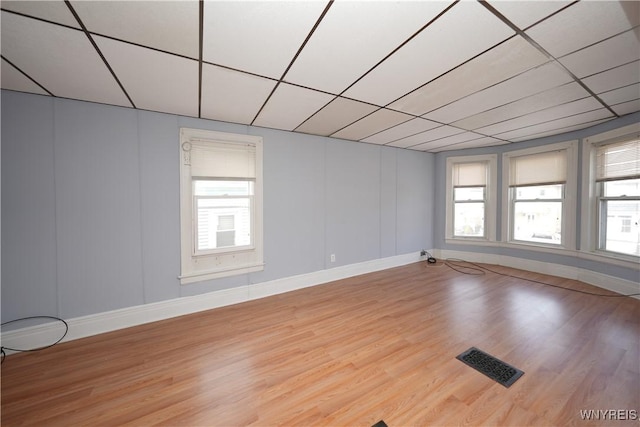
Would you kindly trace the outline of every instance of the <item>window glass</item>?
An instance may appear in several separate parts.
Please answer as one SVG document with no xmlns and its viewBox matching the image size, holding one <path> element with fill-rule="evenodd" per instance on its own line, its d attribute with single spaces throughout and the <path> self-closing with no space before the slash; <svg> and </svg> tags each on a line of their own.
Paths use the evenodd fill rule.
<svg viewBox="0 0 640 427">
<path fill-rule="evenodd" d="M 561 244 L 562 220 L 562 202 L 538 201 L 531 202 L 527 201 L 516 201 L 514 204 L 514 213 L 513 217 L 514 225 L 513 236 L 515 240 L 543 243 L 552 244 Z"/>
<path fill-rule="evenodd" d="M 485 202 L 480 202 L 478 203 L 475 202 L 471 203 L 455 203 L 455 210 L 454 225 L 455 223 L 454 235 L 462 237 L 481 237 L 485 235 Z"/>
<path fill-rule="evenodd" d="M 454 201 L 480 200 L 485 200 L 485 187 L 463 187 L 461 188 L 454 188 Z"/>
<path fill-rule="evenodd" d="M 609 181 L 603 183 L 604 187 L 604 196 L 607 197 L 637 196 L 640 196 L 640 179 L 627 179 L 629 180 Z"/>
</svg>

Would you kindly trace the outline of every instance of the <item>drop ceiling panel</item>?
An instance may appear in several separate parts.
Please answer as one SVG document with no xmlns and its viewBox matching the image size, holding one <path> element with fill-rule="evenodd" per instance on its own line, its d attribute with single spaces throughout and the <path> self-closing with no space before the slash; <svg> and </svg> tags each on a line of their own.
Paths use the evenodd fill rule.
<svg viewBox="0 0 640 427">
<path fill-rule="evenodd" d="M 197 59 L 199 55 L 199 6 L 197 1 L 72 1 L 72 5 L 89 31 L 100 34 Z"/>
<path fill-rule="evenodd" d="M 343 98 L 337 98 L 330 103 L 311 117 L 295 130 L 300 132 L 326 136 L 330 135 L 344 127 L 365 116 L 375 111 L 377 107 L 367 104 Z"/>
<path fill-rule="evenodd" d="M 555 57 L 557 58 L 630 29 L 640 24 L 640 2 L 634 1 L 582 1 L 572 5 L 559 13 L 528 30 L 527 34 Z"/>
<path fill-rule="evenodd" d="M 345 92 L 346 96 L 384 106 L 396 99 L 478 54 L 512 35 L 513 31 L 477 2 L 461 2 L 456 4 L 433 23 L 357 83 Z"/>
<path fill-rule="evenodd" d="M 525 29 L 535 23 L 550 15 L 571 3 L 571 1 L 560 1 L 520 0 L 516 1 L 492 0 L 489 3 L 513 23 L 521 29 Z"/>
<path fill-rule="evenodd" d="M 612 91 L 605 92 L 598 95 L 603 101 L 609 105 L 614 105 L 634 100 L 640 98 L 640 84 L 635 84 L 612 90 Z"/>
<path fill-rule="evenodd" d="M 202 117 L 224 121 L 245 124 L 251 123 L 275 86 L 276 81 L 219 67 L 204 63 L 202 79 L 202 104 L 201 111 Z"/>
<path fill-rule="evenodd" d="M 435 1 L 423 2 L 366 2 L 338 1 L 333 4 L 324 18 L 286 76 L 287 81 L 305 86 L 338 94 L 344 90 L 448 6 L 450 2 Z"/>
<path fill-rule="evenodd" d="M 425 118 L 445 123 L 450 123 L 486 110 L 497 107 L 566 83 L 572 80 L 570 76 L 554 63 L 549 63 L 479 92 L 462 99 L 425 115 Z"/>
<path fill-rule="evenodd" d="M 573 82 L 525 98 L 497 107 L 458 121 L 452 124 L 458 127 L 466 129 L 473 130 L 496 123 L 521 116 L 578 99 L 588 97 L 589 93 L 577 83 Z"/>
<path fill-rule="evenodd" d="M 590 97 L 567 103 L 512 119 L 481 128 L 476 130 L 484 134 L 493 135 L 520 128 L 557 119 L 595 110 L 602 108 L 602 104 L 598 102 L 595 98 Z"/>
<path fill-rule="evenodd" d="M 411 149 L 422 151 L 426 151 L 437 148 L 456 144 L 472 140 L 476 140 L 484 136 L 473 132 L 464 132 L 456 135 L 438 139 L 436 140 L 415 146 L 412 146 Z"/>
<path fill-rule="evenodd" d="M 63 0 L 26 1 L 7 1 L 3 0 L 1 4 L 2 9 L 13 11 L 38 18 L 77 28 L 81 28 L 77 21 L 66 4 Z"/>
<path fill-rule="evenodd" d="M 80 31 L 46 23 L 6 12 L 2 12 L 2 55 L 56 96 L 123 106 L 131 106 L 126 97 L 84 33 Z"/>
<path fill-rule="evenodd" d="M 630 101 L 615 105 L 611 107 L 618 115 L 624 115 L 632 113 L 640 110 L 640 99 Z"/>
<path fill-rule="evenodd" d="M 47 93 L 25 76 L 3 59 L 2 62 L 0 73 L 2 80 L 2 88 L 17 91 L 33 93 L 44 95 L 48 95 Z"/>
<path fill-rule="evenodd" d="M 161 53 L 157 51 L 101 37 L 95 36 L 95 40 L 103 54 L 120 80 L 125 89 L 138 108 L 190 116 L 198 116 L 198 86 L 197 82 L 198 68 L 197 61 L 172 55 Z"/>
<path fill-rule="evenodd" d="M 611 118 L 602 119 L 576 125 L 563 127 L 558 129 L 551 130 L 538 133 L 519 138 L 513 138 L 512 141 L 515 142 L 520 142 L 538 138 L 570 132 L 582 129 L 593 126 L 612 120 L 612 116 Z"/>
<path fill-rule="evenodd" d="M 598 110 L 584 113 L 574 116 L 560 119 L 527 127 L 520 129 L 507 132 L 496 135 L 499 138 L 507 140 L 512 140 L 516 138 L 528 138 L 540 133 L 548 131 L 553 131 L 571 126 L 575 126 L 584 125 L 585 127 L 590 126 L 590 122 L 607 118 L 613 118 L 613 115 L 607 110 L 603 108 Z"/>
<path fill-rule="evenodd" d="M 330 136 L 334 137 L 355 140 L 360 140 L 394 126 L 412 119 L 412 116 L 386 109 L 380 109 Z"/>
<path fill-rule="evenodd" d="M 203 59 L 208 62 L 258 74 L 273 78 L 281 77 L 324 9 L 327 3 L 323 1 L 253 1 L 249 2 L 237 1 L 206 1 L 204 5 L 204 28 Z"/>
<path fill-rule="evenodd" d="M 287 130 L 292 130 L 299 126 L 301 123 L 333 99 L 333 96 L 325 93 L 302 88 L 284 83 L 280 83 L 277 87 L 256 119 L 253 124 L 259 126 Z"/>
<path fill-rule="evenodd" d="M 583 77 L 595 74 L 599 72 L 640 59 L 640 26 L 632 31 L 628 31 L 622 34 L 576 52 L 560 59 L 560 62 L 578 77 Z"/>
<path fill-rule="evenodd" d="M 515 37 L 495 47 L 486 53 L 451 71 L 430 83 L 390 104 L 390 108 L 417 115 L 422 115 L 430 111 L 509 78 L 545 62 L 549 59 L 521 37 Z"/>
<path fill-rule="evenodd" d="M 427 150 L 430 152 L 439 152 L 447 150 L 453 150 L 491 146 L 504 145 L 510 142 L 490 137 L 484 137 L 478 139 L 464 142 L 456 144 L 434 148 Z"/>
<path fill-rule="evenodd" d="M 441 126 L 441 124 L 421 118 L 416 118 L 388 129 L 366 138 L 362 140 L 364 142 L 378 144 L 384 144 L 404 138 Z"/>
<path fill-rule="evenodd" d="M 465 132 L 464 130 L 459 129 L 445 125 L 428 131 L 392 142 L 386 145 L 397 147 L 407 148 L 423 144 L 432 141 Z"/>
<path fill-rule="evenodd" d="M 636 61 L 631 63 L 611 69 L 601 73 L 582 79 L 582 82 L 593 91 L 596 93 L 600 93 L 639 82 L 640 82 L 640 61 Z"/>
</svg>

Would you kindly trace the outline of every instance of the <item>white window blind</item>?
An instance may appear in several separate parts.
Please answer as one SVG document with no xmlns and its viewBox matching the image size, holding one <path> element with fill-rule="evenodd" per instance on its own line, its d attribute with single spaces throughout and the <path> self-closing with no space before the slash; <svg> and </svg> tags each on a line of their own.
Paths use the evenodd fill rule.
<svg viewBox="0 0 640 427">
<path fill-rule="evenodd" d="M 634 139 L 632 140 L 599 146 L 596 152 L 596 181 L 604 181 L 640 178 L 640 139 Z"/>
<path fill-rule="evenodd" d="M 509 173 L 509 186 L 520 186 L 543 185 L 558 184 L 565 183 L 567 179 L 567 154 L 566 150 L 553 151 L 514 157 L 509 158 L 510 175 Z"/>
<path fill-rule="evenodd" d="M 191 177 L 243 178 L 254 179 L 256 176 L 256 152 L 255 145 L 251 144 L 232 144 L 221 142 L 213 142 L 209 141 L 205 142 L 191 141 L 190 154 L 191 160 Z"/>
<path fill-rule="evenodd" d="M 486 186 L 487 182 L 487 162 L 475 162 L 473 163 L 455 163 L 453 166 L 453 187 L 477 187 Z"/>
</svg>

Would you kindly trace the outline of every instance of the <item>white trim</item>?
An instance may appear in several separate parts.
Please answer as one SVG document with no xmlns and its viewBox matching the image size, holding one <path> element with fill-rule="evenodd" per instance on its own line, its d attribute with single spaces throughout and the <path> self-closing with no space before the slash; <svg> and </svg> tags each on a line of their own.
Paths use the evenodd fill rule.
<svg viewBox="0 0 640 427">
<path fill-rule="evenodd" d="M 533 147 L 525 149 L 511 151 L 503 153 L 502 162 L 502 241 L 515 244 L 517 242 L 513 240 L 512 227 L 513 220 L 510 213 L 512 203 L 509 190 L 510 158 L 520 156 L 560 150 L 567 150 L 567 177 L 566 181 L 562 217 L 562 237 L 561 244 L 556 248 L 568 250 L 576 250 L 576 226 L 575 222 L 577 205 L 577 185 L 578 139 L 559 143 Z M 518 245 L 522 244 L 523 247 L 536 246 L 536 243 L 522 242 L 517 241 Z"/>
<path fill-rule="evenodd" d="M 263 138 L 259 136 L 242 134 L 234 134 L 198 129 L 180 128 L 180 224 L 181 246 L 181 273 L 178 277 L 182 285 L 224 277 L 264 270 L 263 238 Z M 255 183 L 253 199 L 254 206 L 251 217 L 252 223 L 252 245 L 250 249 L 240 248 L 199 255 L 194 254 L 195 248 L 195 239 L 193 226 L 196 215 L 193 208 L 192 191 L 191 158 L 191 146 L 194 141 L 206 143 L 251 144 L 255 147 Z"/>
<path fill-rule="evenodd" d="M 354 276 L 409 264 L 420 260 L 419 253 L 411 253 L 373 260 L 255 284 L 241 286 L 199 295 L 184 297 L 136 306 L 68 319 L 69 330 L 62 342 L 69 341 L 138 325 L 244 302 L 325 283 Z M 2 346 L 23 349 L 42 347 L 50 344 L 59 339 L 63 331 L 58 321 L 4 332 L 1 335 Z M 13 353 L 7 349 L 7 354 Z"/>
<path fill-rule="evenodd" d="M 474 262 L 498 265 L 509 267 L 581 281 L 607 290 L 621 294 L 631 294 L 640 292 L 640 284 L 636 282 L 627 280 L 586 269 L 558 264 L 502 255 L 474 252 L 447 250 L 436 250 L 432 253 L 438 258 L 446 259 L 449 258 L 456 258 Z M 634 296 L 635 299 L 640 299 L 640 296 Z"/>
<path fill-rule="evenodd" d="M 452 242 L 457 243 L 467 242 L 481 244 L 488 244 L 496 241 L 496 217 L 497 195 L 497 154 L 490 154 L 488 155 L 456 156 L 447 157 L 446 162 L 446 185 L 445 189 L 446 199 L 445 210 L 446 214 L 445 219 L 445 237 Z M 453 186 L 452 181 L 453 165 L 457 163 L 478 163 L 480 162 L 486 162 L 488 166 L 487 187 L 485 206 L 485 217 L 486 237 L 467 237 L 469 238 L 454 236 L 453 231 Z"/>
<path fill-rule="evenodd" d="M 597 224 L 597 186 L 595 182 L 595 158 L 597 146 L 600 143 L 635 134 L 640 137 L 640 123 L 636 123 L 631 125 L 588 137 L 584 139 L 581 145 L 582 153 L 582 174 L 581 178 L 582 182 L 581 208 L 581 230 L 580 249 L 583 257 L 589 259 L 608 260 L 604 262 L 616 263 L 616 261 L 629 262 L 633 262 L 637 264 L 637 258 L 632 255 L 621 255 L 622 259 L 618 258 L 612 253 L 597 250 L 599 232 Z"/>
</svg>

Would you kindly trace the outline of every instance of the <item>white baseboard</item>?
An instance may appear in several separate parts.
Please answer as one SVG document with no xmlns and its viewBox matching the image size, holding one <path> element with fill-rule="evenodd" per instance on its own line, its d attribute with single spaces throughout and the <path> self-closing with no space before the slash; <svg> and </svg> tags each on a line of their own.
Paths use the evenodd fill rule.
<svg viewBox="0 0 640 427">
<path fill-rule="evenodd" d="M 230 305 L 317 285 L 354 276 L 400 266 L 419 261 L 419 253 L 411 253 L 363 262 L 305 274 L 203 294 L 162 301 L 69 319 L 65 319 L 69 327 L 68 333 L 61 342 L 73 340 L 129 327 Z M 1 333 L 1 342 L 3 347 L 19 349 L 32 349 L 49 345 L 57 341 L 64 332 L 64 327 L 58 322 L 53 322 L 9 331 Z M 7 355 L 15 352 L 6 350 Z"/>
<path fill-rule="evenodd" d="M 626 295 L 640 292 L 640 284 L 635 282 L 611 276 L 594 271 L 565 265 L 494 254 L 461 251 L 445 250 L 434 250 L 434 254 L 440 259 L 454 258 L 463 259 L 472 262 L 484 263 L 504 266 L 566 278 L 577 280 L 614 292 Z M 635 296 L 636 299 L 640 299 L 640 296 Z"/>
</svg>

